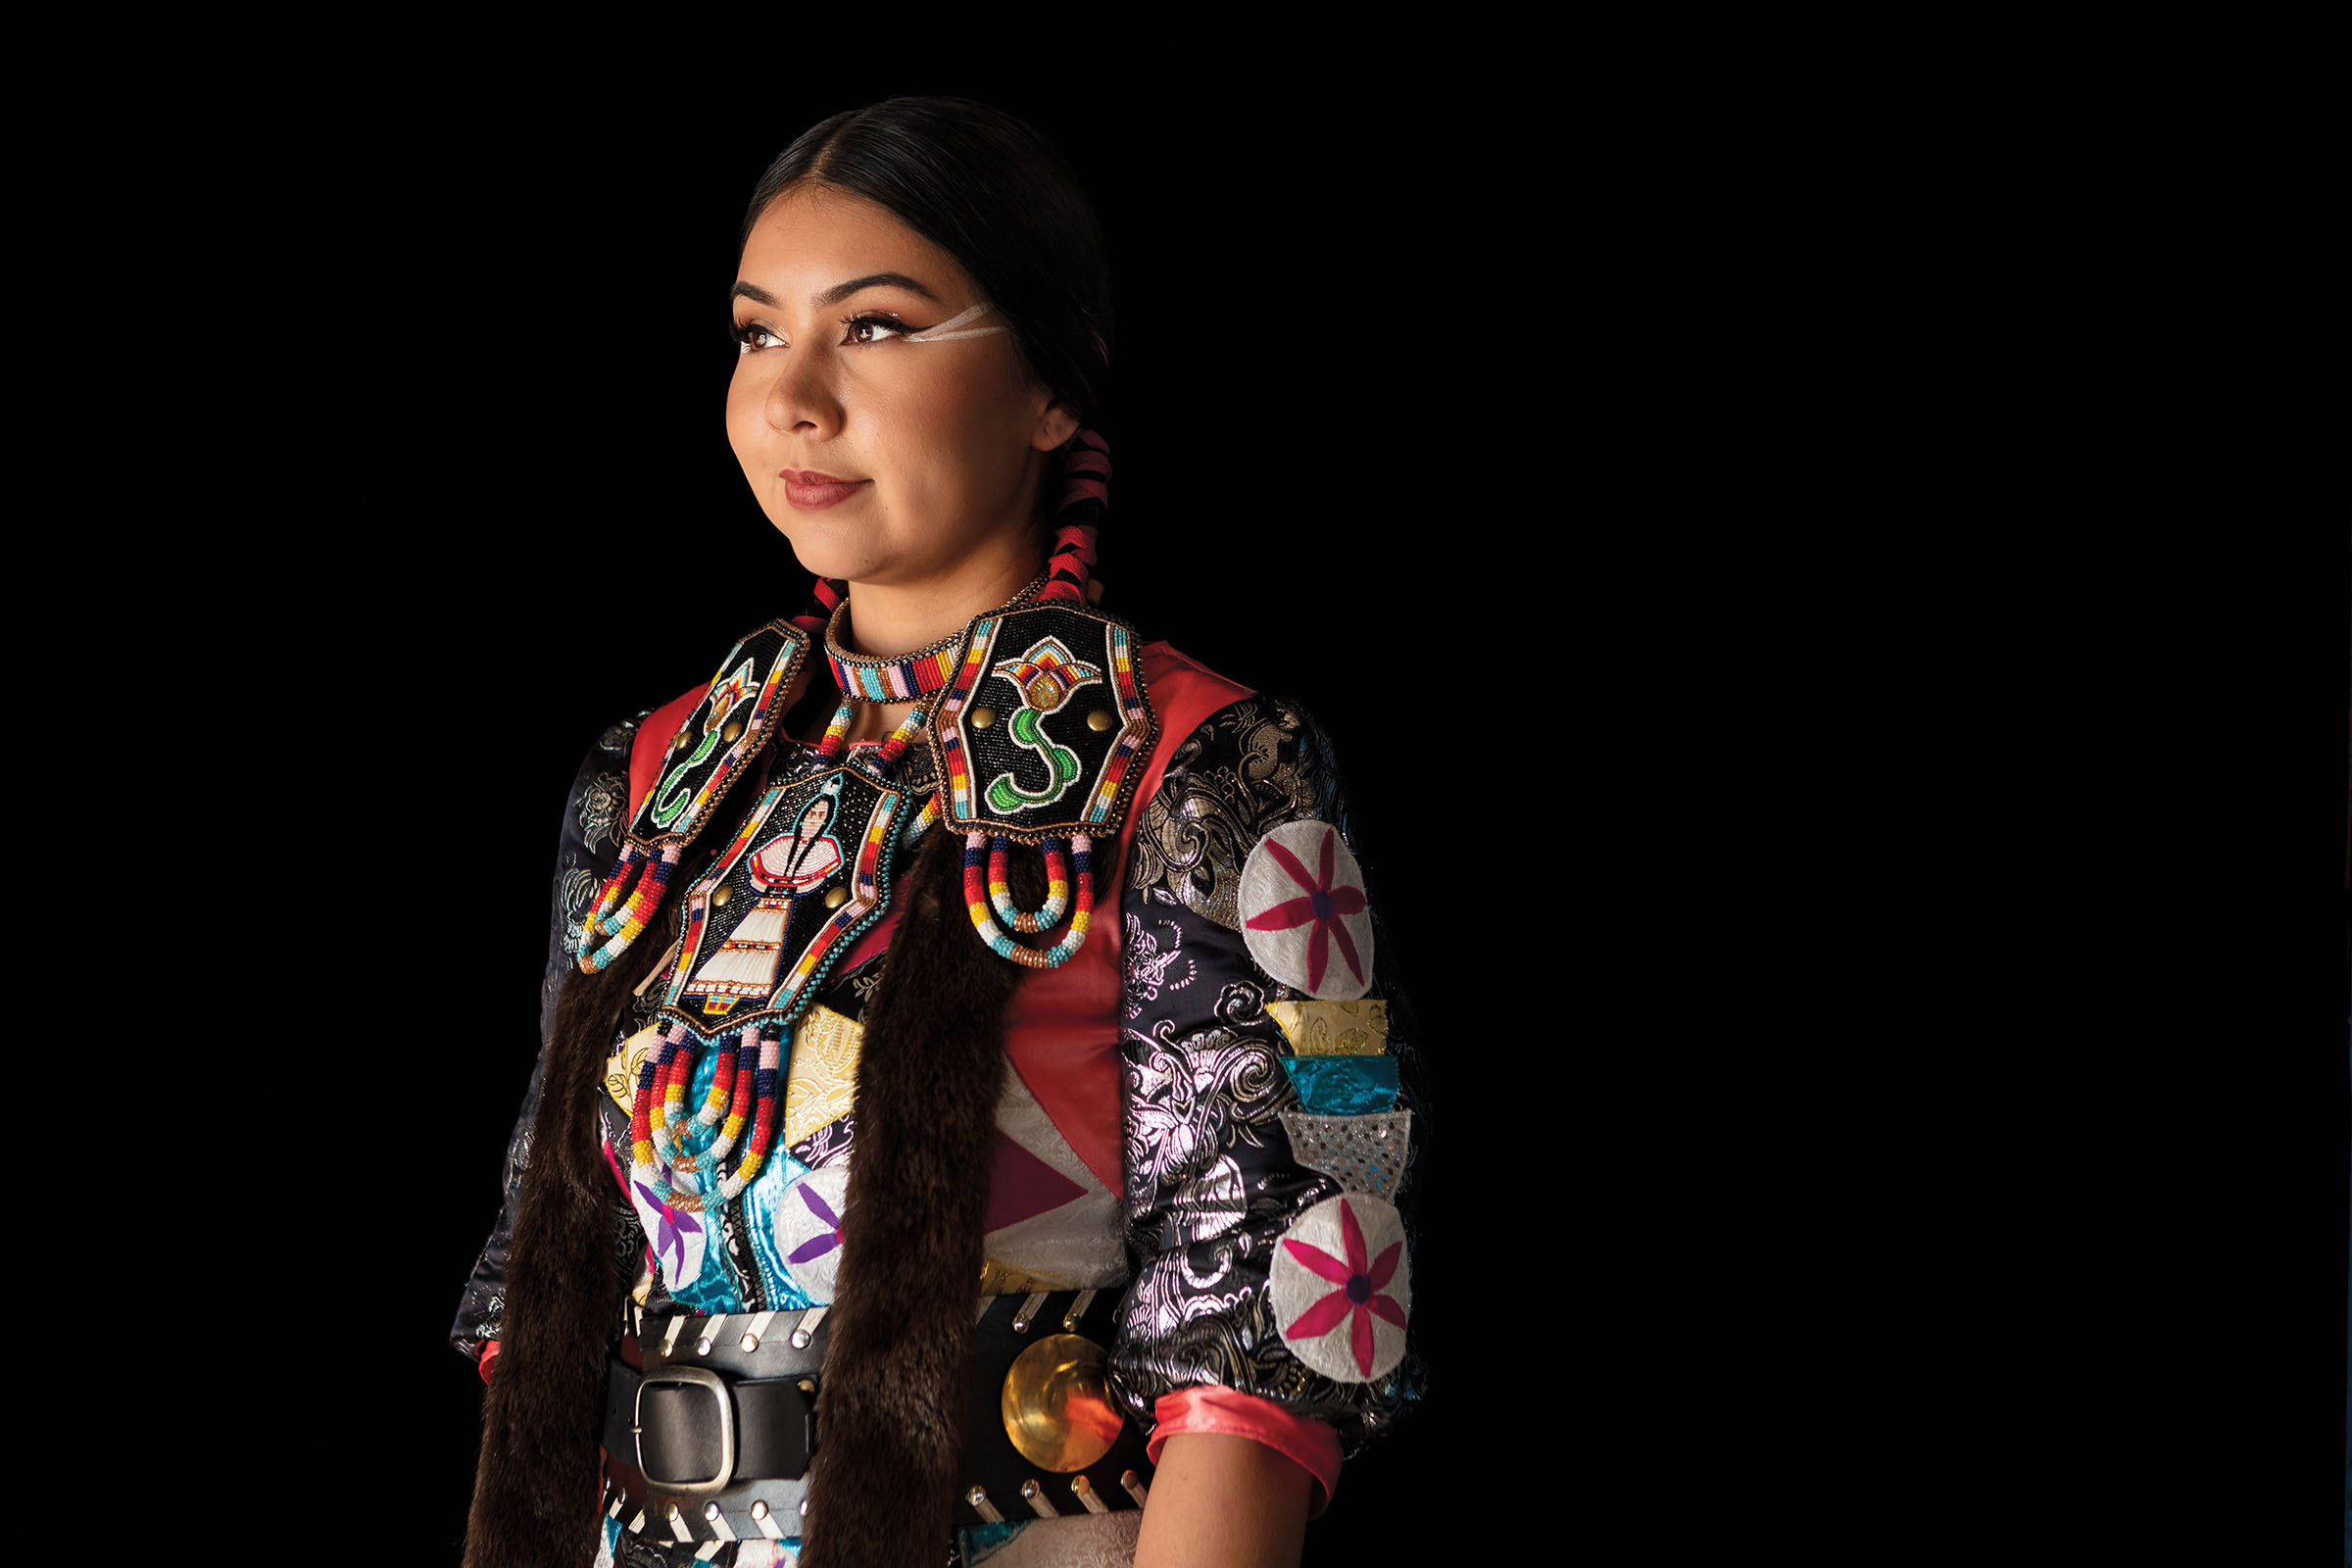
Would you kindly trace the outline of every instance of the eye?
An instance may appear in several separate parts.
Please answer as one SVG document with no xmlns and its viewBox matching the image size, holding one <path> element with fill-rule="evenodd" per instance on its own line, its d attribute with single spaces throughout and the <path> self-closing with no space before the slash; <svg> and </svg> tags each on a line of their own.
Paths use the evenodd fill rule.
<svg viewBox="0 0 2352 1568">
<path fill-rule="evenodd" d="M 738 322 L 731 327 L 730 334 L 736 343 L 740 354 L 747 354 L 784 345 L 782 339 L 767 328 L 757 323 Z"/>
<path fill-rule="evenodd" d="M 908 333 L 911 329 L 900 318 L 886 314 L 866 313 L 846 319 L 844 345 L 870 345 Z"/>
</svg>

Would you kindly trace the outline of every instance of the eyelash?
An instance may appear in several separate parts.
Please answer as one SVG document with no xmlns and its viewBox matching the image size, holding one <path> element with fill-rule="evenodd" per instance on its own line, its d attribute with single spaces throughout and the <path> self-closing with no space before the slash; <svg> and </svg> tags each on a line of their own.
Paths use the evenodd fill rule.
<svg viewBox="0 0 2352 1568">
<path fill-rule="evenodd" d="M 865 312 L 844 318 L 845 335 L 841 346 L 872 346 L 915 331 L 901 318 L 888 313 Z M 761 337 L 773 338 L 777 335 L 757 323 L 746 322 L 733 324 L 729 332 L 741 353 L 760 352 L 763 346 L 752 340 Z M 870 326 L 886 334 L 861 343 L 854 340 L 854 333 L 860 326 Z"/>
</svg>

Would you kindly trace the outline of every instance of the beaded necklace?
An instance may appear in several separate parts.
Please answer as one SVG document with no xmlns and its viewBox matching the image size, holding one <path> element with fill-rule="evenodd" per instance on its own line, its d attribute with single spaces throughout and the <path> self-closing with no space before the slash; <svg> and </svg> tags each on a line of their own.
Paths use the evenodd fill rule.
<svg viewBox="0 0 2352 1568">
<path fill-rule="evenodd" d="M 689 1212 L 738 1197 L 761 1170 L 781 1121 L 782 1050 L 832 965 L 887 907 L 894 861 L 942 820 L 963 832 L 966 912 L 980 940 L 1001 956 L 1034 970 L 1060 966 L 1083 947 L 1093 917 L 1093 837 L 1115 832 L 1156 725 L 1146 699 L 1132 628 L 1092 609 L 1095 523 L 1106 505 L 1109 459 L 1099 435 L 1080 430 L 1067 450 L 1062 515 L 1045 572 L 955 636 L 891 659 L 853 654 L 841 645 L 849 606 L 841 583 L 817 581 L 818 614 L 768 623 L 734 647 L 669 748 L 582 931 L 580 967 L 594 973 L 626 949 L 656 916 L 686 849 L 775 736 L 782 700 L 817 630 L 841 700 L 808 764 L 767 789 L 690 893 L 662 1003 L 659 1043 L 640 1067 L 631 1116 L 631 1175 L 658 1202 Z M 1045 860 L 1049 892 L 1034 911 L 1014 906 L 1005 873 L 1012 843 L 1035 845 Z M 914 812 L 892 773 L 916 737 L 927 734 L 940 785 Z M 846 747 L 858 703 L 914 704 L 886 741 L 862 755 Z M 716 1053 L 704 1102 L 689 1114 L 685 1098 L 706 1050 Z M 1011 936 L 1049 934 L 1067 917 L 1061 941 L 1034 949 Z M 1087 707 L 1081 730 L 1062 718 Z"/>
<path fill-rule="evenodd" d="M 661 1009 L 661 1035 L 640 1069 L 631 1114 L 631 1175 L 657 1202 L 689 1214 L 739 1196 L 763 1168 L 781 1120 L 783 1048 L 832 963 L 886 907 L 892 865 L 942 817 L 937 796 L 901 825 L 905 793 L 892 776 L 927 721 L 945 677 L 928 678 L 922 670 L 959 668 L 963 634 L 893 660 L 853 656 L 840 647 L 847 602 L 836 608 L 825 632 L 826 653 L 842 697 L 815 747 L 813 764 L 766 791 L 730 843 L 692 888 Z M 888 738 L 869 751 L 846 746 L 859 704 L 901 701 L 910 688 L 919 698 Z M 854 864 L 831 839 L 852 794 L 868 804 Z M 847 876 L 820 900 L 831 912 L 783 966 L 805 904 L 839 873 Z M 715 1053 L 709 1091 L 690 1112 L 686 1093 L 707 1049 Z M 733 898 L 763 894 L 722 936 L 711 917 Z M 991 615 L 1002 616 L 1030 600 L 1046 580 L 1043 573 Z M 728 1020 L 739 1001 L 751 1003 L 752 1016 L 741 1025 Z M 812 858 L 811 822 L 830 850 Z M 813 858 L 822 870 L 812 877 L 792 874 Z"/>
<path fill-rule="evenodd" d="M 910 711 L 889 738 L 867 755 L 844 757 L 855 707 L 845 699 L 816 747 L 816 764 L 796 783 L 771 787 L 706 876 L 688 893 L 689 905 L 663 1005 L 664 1028 L 640 1071 L 631 1116 L 631 1174 L 659 1202 L 689 1213 L 737 1197 L 762 1169 L 781 1119 L 782 1048 L 832 963 L 880 913 L 887 901 L 892 843 L 909 846 L 924 828 L 919 819 L 894 835 L 903 795 L 889 777 L 926 720 L 922 704 Z M 806 886 L 791 877 L 792 860 L 772 885 L 786 889 L 781 898 L 761 899 L 724 941 L 710 942 L 704 923 L 738 891 L 730 874 L 759 839 L 789 846 L 796 862 L 814 847 L 803 834 L 820 812 L 827 835 L 842 816 L 840 803 L 858 775 L 873 797 L 855 860 L 837 859 Z M 712 966 L 740 954 L 768 961 L 761 983 L 744 992 L 760 1009 L 747 1026 L 728 1025 L 737 1040 L 732 1052 L 706 1034 L 678 1004 L 700 996 L 702 1014 L 726 1020 L 739 988 L 694 980 L 709 947 Z M 832 912 L 806 942 L 779 985 L 775 975 L 805 898 L 824 886 L 833 870 L 847 871 L 847 883 L 823 900 Z M 706 1048 L 717 1051 L 710 1091 L 690 1117 L 685 1114 L 685 1093 Z M 733 940 L 764 915 L 772 915 L 757 939 Z M 727 1168 L 748 1123 L 752 1136 L 732 1169 Z M 761 831 L 771 822 L 794 824 L 790 837 Z"/>
<path fill-rule="evenodd" d="M 933 694 L 943 689 L 958 667 L 960 652 L 968 627 L 914 652 L 889 659 L 853 654 L 841 646 L 840 638 L 849 607 L 846 601 L 834 610 L 825 631 L 825 653 L 837 686 L 849 702 L 892 703 Z M 994 614 L 1031 601 L 1048 580 L 1043 569 Z"/>
</svg>

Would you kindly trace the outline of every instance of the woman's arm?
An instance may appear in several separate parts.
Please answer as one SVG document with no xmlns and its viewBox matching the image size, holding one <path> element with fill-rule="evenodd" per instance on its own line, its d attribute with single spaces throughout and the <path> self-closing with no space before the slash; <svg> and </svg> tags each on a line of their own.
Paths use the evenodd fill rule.
<svg viewBox="0 0 2352 1568">
<path fill-rule="evenodd" d="M 1144 1535 L 1173 1561 L 1296 1561 L 1299 1523 L 1290 1494 L 1312 1515 L 1337 1487 L 1343 1450 L 1367 1441 L 1418 1396 L 1419 1367 L 1403 1342 L 1410 1298 L 1406 1222 L 1418 1073 L 1407 1019 L 1373 973 L 1378 954 L 1327 743 L 1305 715 L 1280 699 L 1249 698 L 1220 710 L 1179 744 L 1153 796 L 1142 804 L 1122 889 L 1124 1192 L 1138 1267 L 1110 1357 L 1125 1401 L 1152 1418 L 1155 1478 Z M 1179 1444 L 1193 1450 L 1173 1475 Z"/>
<path fill-rule="evenodd" d="M 1250 1438 L 1217 1433 L 1182 1432 L 1168 1438 L 1151 1487 L 1135 1562 L 1137 1568 L 1296 1568 L 1299 1562 L 1313 1480 L 1305 1469 L 1282 1453 Z"/>
</svg>

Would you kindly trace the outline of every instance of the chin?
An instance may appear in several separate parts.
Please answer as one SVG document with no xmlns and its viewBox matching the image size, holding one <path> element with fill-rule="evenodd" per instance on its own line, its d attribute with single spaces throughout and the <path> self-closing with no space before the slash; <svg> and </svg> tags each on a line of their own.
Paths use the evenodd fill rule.
<svg viewBox="0 0 2352 1568">
<path fill-rule="evenodd" d="M 869 552 L 858 549 L 856 539 L 841 537 L 838 531 L 810 528 L 808 518 L 795 514 L 788 523 L 769 519 L 791 548 L 799 566 L 812 575 L 849 581 L 863 580 L 881 564 Z"/>
</svg>

